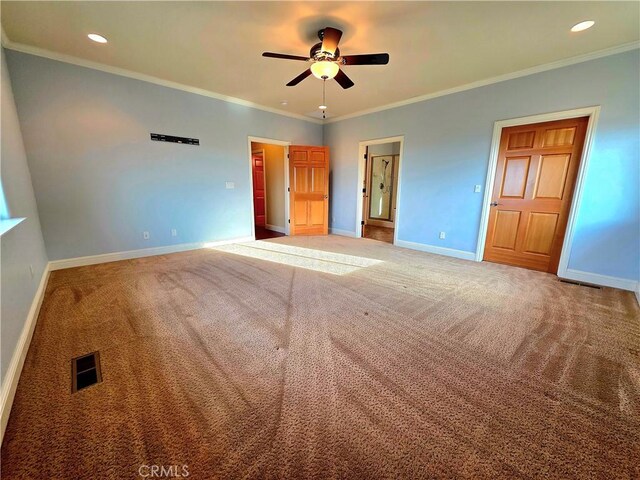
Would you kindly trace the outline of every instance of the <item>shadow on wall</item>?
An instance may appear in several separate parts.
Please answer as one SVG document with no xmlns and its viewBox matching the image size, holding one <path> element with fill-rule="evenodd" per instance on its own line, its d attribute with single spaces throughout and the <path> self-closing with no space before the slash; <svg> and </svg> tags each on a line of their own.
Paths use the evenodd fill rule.
<svg viewBox="0 0 640 480">
<path fill-rule="evenodd" d="M 329 194 L 328 203 L 329 219 L 328 217 L 329 228 L 333 227 L 333 201 L 332 192 L 334 191 L 333 178 L 333 173 L 332 169 L 330 169 L 328 177 L 329 186 L 328 189 Z"/>
<path fill-rule="evenodd" d="M 622 223 L 599 222 L 581 226 L 576 230 L 568 268 L 572 269 L 572 265 L 597 264 L 600 271 L 607 275 L 635 280 L 640 280 L 640 257 L 638 247 L 620 251 L 626 245 L 633 245 L 633 239 L 630 232 L 638 231 L 638 224 Z M 608 271 L 613 260 L 621 256 L 628 258 L 627 266 L 628 272 L 621 272 L 619 268 L 614 271 Z M 617 248 L 610 247 L 617 244 Z M 586 248 L 581 248 L 583 243 Z M 580 239 L 577 243 L 575 239 Z"/>
</svg>

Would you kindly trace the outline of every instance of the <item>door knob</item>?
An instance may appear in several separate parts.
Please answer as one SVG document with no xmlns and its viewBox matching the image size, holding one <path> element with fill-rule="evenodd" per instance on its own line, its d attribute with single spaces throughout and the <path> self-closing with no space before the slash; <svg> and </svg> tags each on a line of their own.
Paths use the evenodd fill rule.
<svg viewBox="0 0 640 480">
<path fill-rule="evenodd" d="M 498 204 L 500 203 L 495 202 L 493 202 L 489 205 L 493 207 L 500 205 Z"/>
</svg>

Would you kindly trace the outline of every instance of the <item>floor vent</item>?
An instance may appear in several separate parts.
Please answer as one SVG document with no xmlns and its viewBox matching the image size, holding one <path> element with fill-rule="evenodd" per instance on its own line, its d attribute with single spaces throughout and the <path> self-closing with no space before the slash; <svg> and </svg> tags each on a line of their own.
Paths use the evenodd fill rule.
<svg viewBox="0 0 640 480">
<path fill-rule="evenodd" d="M 600 286 L 584 283 L 579 282 L 570 280 L 562 279 L 560 279 L 561 282 L 575 285 L 582 286 L 595 289 L 601 289 L 601 287 Z"/>
<path fill-rule="evenodd" d="M 72 359 L 72 393 L 74 393 L 102 381 L 99 352 L 95 352 Z"/>
</svg>

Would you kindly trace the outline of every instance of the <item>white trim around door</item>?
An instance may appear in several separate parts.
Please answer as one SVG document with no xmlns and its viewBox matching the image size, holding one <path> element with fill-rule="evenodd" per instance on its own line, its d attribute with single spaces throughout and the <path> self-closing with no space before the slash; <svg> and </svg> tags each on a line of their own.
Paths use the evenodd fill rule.
<svg viewBox="0 0 640 480">
<path fill-rule="evenodd" d="M 356 209 L 355 238 L 361 238 L 362 234 L 361 222 L 363 217 L 363 204 L 362 187 L 365 177 L 365 166 L 366 168 L 365 156 L 368 146 L 375 145 L 399 142 L 400 146 L 398 161 L 398 173 L 396 194 L 396 209 L 394 219 L 394 235 L 393 244 L 396 245 L 398 241 L 398 232 L 399 228 L 401 199 L 402 179 L 403 152 L 404 148 L 404 135 L 370 140 L 359 142 L 358 165 L 358 175 Z"/>
<path fill-rule="evenodd" d="M 290 141 L 285 141 L 252 136 L 248 136 L 249 175 L 249 179 L 251 199 L 251 235 L 255 241 L 255 215 L 253 199 L 253 176 L 252 153 L 252 143 L 258 143 L 284 146 L 284 190 L 285 222 L 284 233 L 289 236 L 289 224 L 288 222 L 289 216 L 289 151 Z M 266 175 L 266 160 L 265 162 L 265 177 Z M 266 194 L 266 186 L 265 188 L 265 196 Z M 265 204 L 266 207 L 266 199 Z"/>
<path fill-rule="evenodd" d="M 590 158 L 594 136 L 601 106 L 592 106 L 577 109 L 523 117 L 513 119 L 496 121 L 494 125 L 483 203 L 475 260 L 479 262 L 483 260 L 490 210 L 489 205 L 492 198 L 492 193 L 496 172 L 501 134 L 503 129 L 508 127 L 582 117 L 589 117 L 582 155 L 575 186 L 559 263 L 557 275 L 562 278 L 568 278 L 567 273 L 569 259 L 575 231 L 575 225 L 584 186 L 584 182 Z"/>
</svg>

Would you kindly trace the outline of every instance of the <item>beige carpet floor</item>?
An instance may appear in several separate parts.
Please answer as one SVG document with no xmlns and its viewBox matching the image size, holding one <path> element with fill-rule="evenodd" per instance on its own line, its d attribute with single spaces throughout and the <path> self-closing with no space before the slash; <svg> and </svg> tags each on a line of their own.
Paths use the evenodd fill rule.
<svg viewBox="0 0 640 480">
<path fill-rule="evenodd" d="M 380 242 L 331 236 L 277 239 L 52 272 L 2 447 L 2 479 L 133 479 L 149 473 L 148 465 L 185 466 L 192 479 L 276 478 L 555 478 L 640 479 L 640 310 L 632 293 L 607 288 L 599 290 L 562 283 L 552 275 L 494 264 L 470 262 L 398 248 Z M 71 395 L 71 357 L 100 350 L 104 382 Z"/>
</svg>

